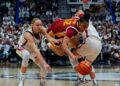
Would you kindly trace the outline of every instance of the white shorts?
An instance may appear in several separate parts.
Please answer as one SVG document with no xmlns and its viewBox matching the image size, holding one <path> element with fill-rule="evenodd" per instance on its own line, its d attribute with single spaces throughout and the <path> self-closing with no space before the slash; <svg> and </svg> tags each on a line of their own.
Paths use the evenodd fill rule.
<svg viewBox="0 0 120 86">
<path fill-rule="evenodd" d="M 87 57 L 85 58 L 91 62 L 93 62 L 97 57 L 101 51 L 102 48 L 101 39 L 93 36 L 91 36 L 87 38 L 85 44 L 82 44 L 78 49 L 77 47 L 76 52 L 80 55 L 84 57 L 85 56 Z"/>
</svg>

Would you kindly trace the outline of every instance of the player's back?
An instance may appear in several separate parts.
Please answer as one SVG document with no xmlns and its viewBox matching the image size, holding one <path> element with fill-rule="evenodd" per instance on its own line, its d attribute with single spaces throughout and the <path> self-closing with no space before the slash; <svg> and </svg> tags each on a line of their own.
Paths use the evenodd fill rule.
<svg viewBox="0 0 120 86">
<path fill-rule="evenodd" d="M 48 32 L 52 30 L 54 33 L 61 32 L 65 31 L 68 27 L 73 26 L 71 27 L 76 27 L 77 28 L 76 24 L 77 26 L 77 20 L 79 19 L 75 18 L 72 18 L 63 20 L 62 19 L 58 21 L 54 21 L 50 27 L 48 28 Z"/>
<path fill-rule="evenodd" d="M 86 32 L 85 30 L 82 34 L 83 38 L 86 38 L 88 35 L 88 37 L 93 36 L 99 38 L 97 39 L 101 39 L 99 36 L 99 35 L 95 27 L 93 26 L 91 21 L 89 21 L 89 25 Z"/>
<path fill-rule="evenodd" d="M 93 26 L 91 21 L 89 21 L 89 25 L 87 30 L 88 32 L 88 36 L 95 36 L 99 38 L 100 38 L 98 33 L 95 27 Z"/>
</svg>

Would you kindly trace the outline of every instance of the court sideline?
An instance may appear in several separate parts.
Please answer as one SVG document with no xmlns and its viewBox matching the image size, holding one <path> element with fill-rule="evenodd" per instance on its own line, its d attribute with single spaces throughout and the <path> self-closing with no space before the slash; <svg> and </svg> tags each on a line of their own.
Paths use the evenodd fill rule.
<svg viewBox="0 0 120 86">
<path fill-rule="evenodd" d="M 51 86 L 72 86 L 74 80 L 75 81 L 77 77 L 77 75 L 73 70 L 71 67 L 53 67 L 52 73 L 49 73 L 48 78 L 47 76 L 48 84 Z M 110 67 L 106 67 L 102 66 L 97 68 L 96 69 L 97 74 L 96 74 L 99 85 L 100 86 L 120 86 L 120 85 L 116 85 L 119 83 L 120 79 L 120 72 L 119 74 L 120 69 L 119 66 Z M 3 67 L 3 69 L 1 66 L 0 71 L 0 86 L 17 86 L 19 74 L 20 74 L 19 69 L 20 68 L 7 68 Z M 37 68 L 29 68 L 27 74 L 26 73 L 26 78 L 24 86 L 40 86 L 39 83 L 39 69 Z M 82 86 L 92 86 L 92 82 L 90 81 L 90 77 L 88 76 L 86 76 L 86 79 L 89 81 L 85 84 L 79 85 Z"/>
</svg>

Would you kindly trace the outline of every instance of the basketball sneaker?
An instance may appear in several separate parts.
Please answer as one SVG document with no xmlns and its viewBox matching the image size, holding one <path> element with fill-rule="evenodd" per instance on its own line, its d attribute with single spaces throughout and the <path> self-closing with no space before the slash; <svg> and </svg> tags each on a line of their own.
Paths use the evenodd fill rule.
<svg viewBox="0 0 120 86">
<path fill-rule="evenodd" d="M 92 86 L 98 86 L 98 83 L 94 83 L 94 81 Z"/>
<path fill-rule="evenodd" d="M 24 80 L 20 79 L 18 85 L 16 86 L 24 86 Z"/>
<path fill-rule="evenodd" d="M 78 85 L 83 84 L 87 83 L 87 80 L 83 78 L 79 78 L 74 82 L 73 86 L 80 86 Z"/>
<path fill-rule="evenodd" d="M 120 86 L 120 82 L 118 82 L 114 85 L 116 86 Z"/>
<path fill-rule="evenodd" d="M 45 82 L 44 81 L 40 81 L 40 86 L 47 86 Z"/>
</svg>

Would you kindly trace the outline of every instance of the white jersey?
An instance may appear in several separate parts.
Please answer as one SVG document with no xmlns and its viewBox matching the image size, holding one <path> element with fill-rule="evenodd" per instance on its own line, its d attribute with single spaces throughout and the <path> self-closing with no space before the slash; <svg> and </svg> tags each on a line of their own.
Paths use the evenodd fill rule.
<svg viewBox="0 0 120 86">
<path fill-rule="evenodd" d="M 89 25 L 86 31 L 83 32 L 82 35 L 84 42 L 84 44 L 80 45 L 80 47 L 76 49 L 76 52 L 80 55 L 84 57 L 85 56 L 88 61 L 93 62 L 97 57 L 101 51 L 102 47 L 101 39 L 98 34 L 98 33 L 95 28 L 92 24 L 92 23 L 93 22 L 89 21 Z"/>
<path fill-rule="evenodd" d="M 85 38 L 93 36 L 94 37 L 98 38 L 100 41 L 101 39 L 99 36 L 99 35 L 94 26 L 93 26 L 91 21 L 89 21 L 89 25 L 87 31 L 85 31 L 82 33 L 82 37 Z"/>
<path fill-rule="evenodd" d="M 21 49 L 19 50 L 26 48 L 27 48 L 26 43 L 27 43 L 27 39 L 24 38 L 24 33 L 20 36 L 20 38 L 18 42 L 18 49 Z M 39 34 L 39 37 L 37 38 L 36 39 L 31 28 L 29 28 L 24 32 L 29 32 L 34 38 L 34 41 L 37 46 L 38 46 L 38 45 L 42 40 L 42 34 Z"/>
</svg>

